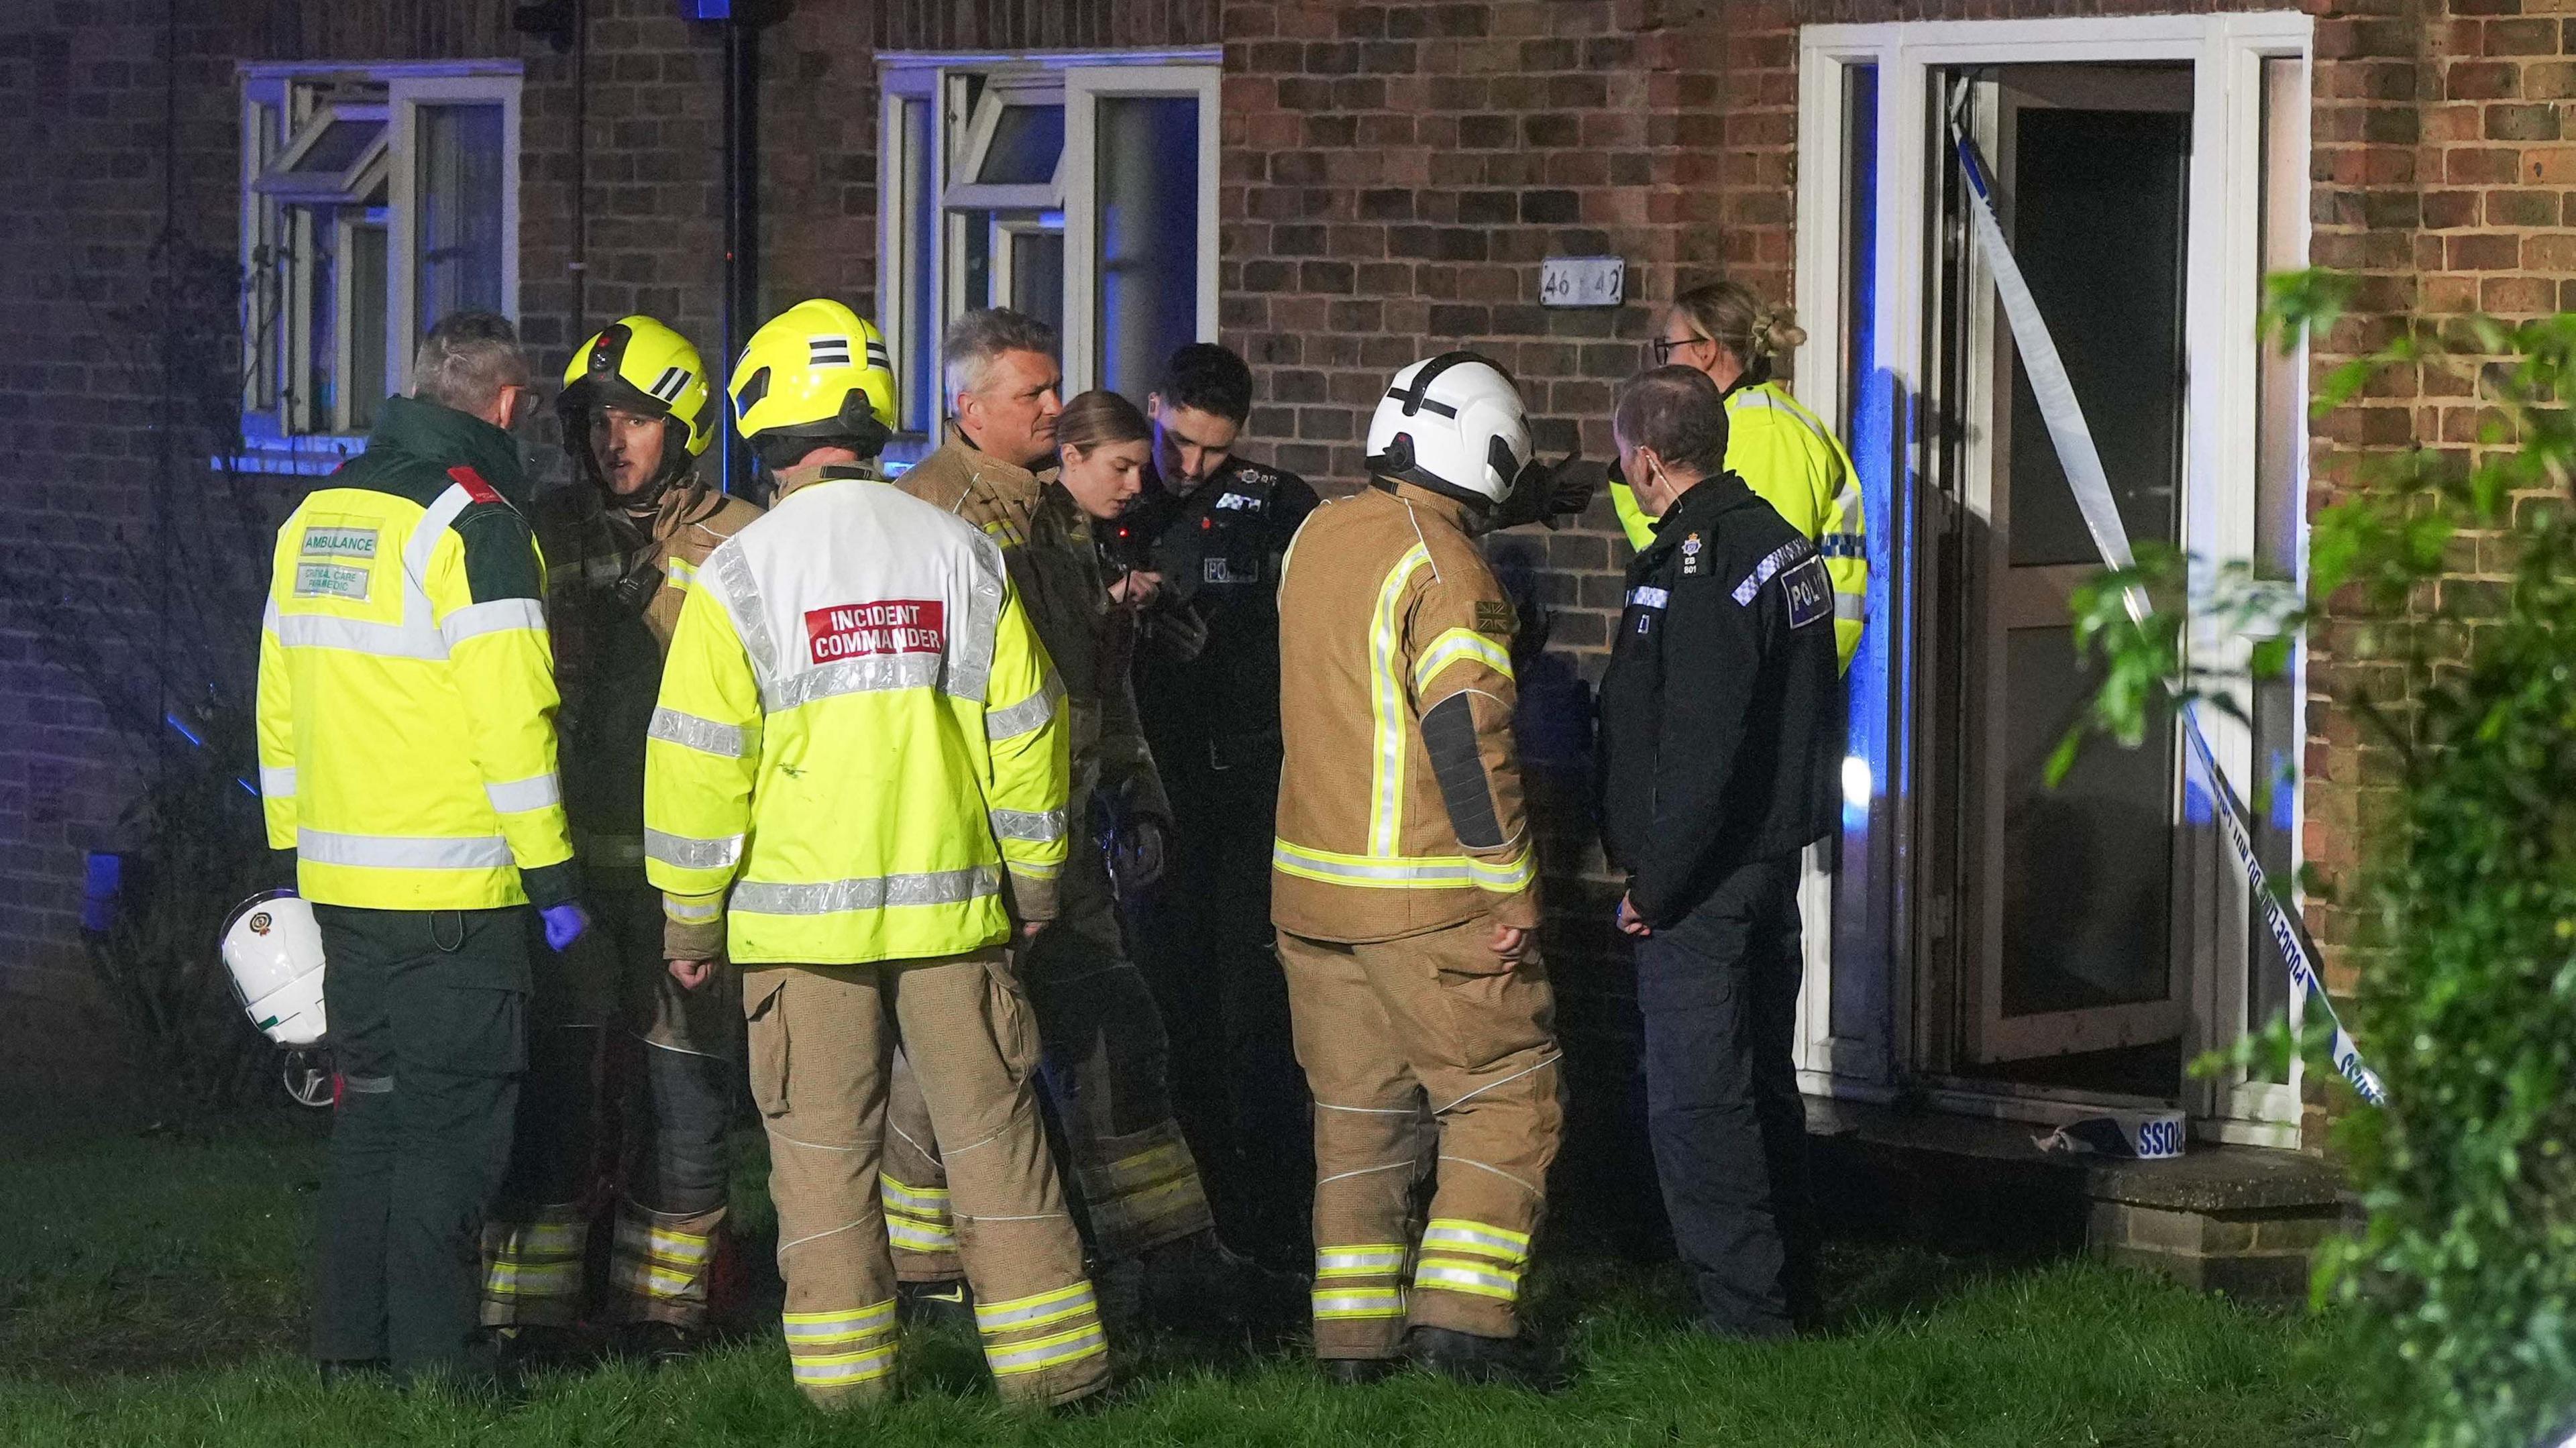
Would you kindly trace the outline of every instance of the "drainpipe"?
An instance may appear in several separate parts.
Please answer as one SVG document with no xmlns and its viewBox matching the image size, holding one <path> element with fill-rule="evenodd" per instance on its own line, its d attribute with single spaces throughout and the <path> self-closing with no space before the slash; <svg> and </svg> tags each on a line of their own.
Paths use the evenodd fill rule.
<svg viewBox="0 0 2576 1448">
<path fill-rule="evenodd" d="M 747 17 L 731 13 L 725 21 L 725 84 L 723 106 L 725 201 L 724 243 L 725 267 L 722 327 L 723 365 L 728 373 L 756 322 L 758 259 L 758 31 Z M 727 407 L 721 475 L 723 490 L 729 494 L 747 492 L 753 480 L 747 448 L 735 430 L 731 409 Z"/>
</svg>

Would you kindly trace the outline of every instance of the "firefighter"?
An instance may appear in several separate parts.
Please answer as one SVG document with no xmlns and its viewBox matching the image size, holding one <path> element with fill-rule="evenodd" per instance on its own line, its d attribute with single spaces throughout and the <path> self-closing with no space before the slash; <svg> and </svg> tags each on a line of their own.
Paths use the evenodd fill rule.
<svg viewBox="0 0 2576 1448">
<path fill-rule="evenodd" d="M 1366 439 L 1370 487 L 1316 509 L 1296 538 L 1280 589 L 1283 764 L 1271 904 L 1294 1017 L 1295 1047 L 1316 1101 L 1314 1350 L 1337 1381 L 1367 1381 L 1399 1355 L 1461 1379 L 1543 1384 L 1554 1375 L 1549 1355 L 1519 1332 L 1518 1302 L 1563 1125 L 1550 987 L 1531 947 L 1540 916 L 1535 863 L 1513 741 L 1515 608 L 1473 541 L 1521 487 L 1543 487 L 1521 401 L 1507 373 L 1475 353 L 1451 352 L 1403 368 L 1377 407 Z M 1426 1225 L 1411 1216 L 1417 1181 L 1436 1173 Z"/>
<path fill-rule="evenodd" d="M 1791 1053 L 1802 958 L 1797 892 L 1801 851 L 1836 823 L 1839 690 L 1835 670 L 1835 586 L 1819 550 L 1724 467 L 1729 416 L 1714 385 L 1691 367 L 1649 370 L 1622 387 L 1613 418 L 1621 468 L 1656 521 L 1652 543 L 1628 566 L 1626 604 L 1601 696 L 1601 814 L 1607 858 L 1629 878 L 1617 922 L 1634 939 L 1651 1136 L 1669 1219 L 1710 1330 L 1730 1336 L 1786 1336 L 1805 1302 L 1809 1255 L 1804 1116 Z"/>
<path fill-rule="evenodd" d="M 1227 1236 L 1276 1264 L 1304 1263 L 1311 1174 L 1309 1102 L 1289 1041 L 1287 999 L 1269 919 L 1270 853 L 1279 778 L 1278 564 L 1317 497 L 1298 476 L 1234 452 L 1251 409 L 1254 381 L 1243 359 L 1221 345 L 1194 342 L 1174 352 L 1147 404 L 1154 435 L 1144 489 L 1118 530 L 1130 543 L 1122 552 L 1153 593 L 1136 650 L 1136 690 L 1143 729 L 1174 801 L 1177 842 L 1163 880 L 1139 913 L 1138 953 L 1183 1049 L 1174 1065 L 1174 1090 L 1209 1177 L 1216 1215 Z"/>
<path fill-rule="evenodd" d="M 493 1364 L 476 1337 L 476 1241 L 505 1169 L 526 1047 L 532 902 L 553 949 L 568 949 L 587 927 L 557 773 L 556 689 L 519 447 L 510 430 L 532 395 L 527 365 L 509 322 L 489 313 L 455 313 L 431 329 L 414 360 L 412 395 L 388 398 L 366 448 L 303 500 L 279 531 L 260 652 L 257 733 L 268 843 L 296 851 L 298 887 L 321 925 L 333 1042 L 342 1078 L 323 1193 L 314 1349 L 327 1377 L 383 1365 L 400 1375 L 487 1379 Z"/>
<path fill-rule="evenodd" d="M 1191 1325 L 1228 1325 L 1293 1313 L 1293 1294 L 1220 1244 L 1194 1157 L 1172 1113 L 1165 1028 L 1149 987 L 1126 953 L 1110 874 L 1101 850 L 1075 849 L 1065 872 L 1059 918 L 1023 952 L 1022 966 L 1045 1045 L 1058 1111 L 1108 1291 L 1118 1310 Z M 1070 721 L 1074 765 L 1073 818 L 1079 828 L 1097 799 L 1125 823 L 1115 848 L 1136 886 L 1159 858 L 1170 812 L 1138 723 L 1126 671 L 1099 645 L 1104 595 L 1096 547 L 1070 525 L 1079 509 L 1047 503 L 1049 484 L 1037 471 L 1055 463 L 1060 375 L 1051 328 L 1019 313 L 998 309 L 967 313 L 951 326 L 942 350 L 956 424 L 946 444 L 902 477 L 903 489 L 959 516 L 998 543 L 1055 667 Z M 958 1272 L 942 1167 L 918 1129 L 920 1093 L 898 1090 L 887 1172 L 899 1271 L 917 1308 L 935 1311 L 957 1291 Z"/>
<path fill-rule="evenodd" d="M 569 1345 L 556 1341 L 581 1320 L 600 1079 L 620 1083 L 610 1300 L 596 1317 L 625 1329 L 629 1346 L 654 1362 L 687 1354 L 706 1326 L 709 1278 L 726 1212 L 727 1134 L 740 1067 L 739 983 L 722 970 L 701 990 L 683 990 L 664 968 L 661 898 L 644 878 L 643 783 L 646 742 L 666 648 L 688 592 L 711 550 L 759 515 L 754 505 L 711 491 L 692 471 L 718 428 L 717 396 L 697 350 L 652 317 L 629 316 L 591 337 L 572 356 L 557 405 L 573 482 L 540 500 L 535 524 L 549 567 L 550 620 L 557 648 L 566 805 L 599 928 L 562 961 L 561 990 L 540 990 L 511 1175 L 486 1236 L 485 1324 L 513 1334 L 513 1349 L 543 1359 Z"/>
<path fill-rule="evenodd" d="M 1645 350 L 1653 366 L 1684 364 L 1708 376 L 1724 397 L 1729 440 L 1724 464 L 1819 548 L 1833 591 L 1838 669 L 1849 670 L 1866 622 L 1869 568 L 1862 496 L 1849 454 L 1830 429 L 1771 376 L 1775 364 L 1807 339 L 1788 308 L 1767 306 L 1743 283 L 1723 281 L 1690 289 L 1677 296 Z M 1630 483 L 1613 481 L 1613 503 L 1632 547 L 1641 552 L 1652 543 L 1651 518 Z"/>
<path fill-rule="evenodd" d="M 713 551 L 682 607 L 646 749 L 646 869 L 664 893 L 671 974 L 695 991 L 728 959 L 741 970 L 751 1088 L 768 1130 L 786 1297 L 784 1326 L 795 1382 L 815 1404 L 839 1408 L 883 1396 L 895 1364 L 896 1295 L 878 1179 L 897 1038 L 922 1086 L 936 1139 L 949 1149 L 957 1226 L 987 1361 L 1006 1398 L 1060 1404 L 1106 1386 L 1105 1343 L 1079 1237 L 1047 1150 L 1034 1078 L 1039 1052 L 1029 1004 L 1002 947 L 1050 920 L 1067 850 L 1068 729 L 1044 652 L 995 542 L 878 480 L 874 465 L 894 418 L 891 369 L 877 329 L 834 301 L 793 306 L 753 335 L 730 379 L 741 431 L 778 484 L 772 510 Z"/>
</svg>

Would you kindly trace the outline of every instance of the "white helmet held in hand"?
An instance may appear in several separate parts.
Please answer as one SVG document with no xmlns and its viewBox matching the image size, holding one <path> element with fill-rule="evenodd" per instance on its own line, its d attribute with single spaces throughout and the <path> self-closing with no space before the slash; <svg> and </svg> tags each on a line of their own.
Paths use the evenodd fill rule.
<svg viewBox="0 0 2576 1448">
<path fill-rule="evenodd" d="M 1375 477 L 1414 484 L 1489 511 L 1498 508 L 1512 493 L 1535 462 L 1525 407 L 1509 374 L 1498 364 L 1472 351 L 1451 351 L 1412 364 L 1398 372 L 1376 409 L 1367 436 L 1367 468 Z"/>
<path fill-rule="evenodd" d="M 290 1048 L 314 1046 L 325 1034 L 323 949 L 311 904 L 291 892 L 279 891 L 252 897 L 236 907 L 224 926 L 220 948 L 237 996 L 254 1026 L 276 1043 Z"/>
</svg>

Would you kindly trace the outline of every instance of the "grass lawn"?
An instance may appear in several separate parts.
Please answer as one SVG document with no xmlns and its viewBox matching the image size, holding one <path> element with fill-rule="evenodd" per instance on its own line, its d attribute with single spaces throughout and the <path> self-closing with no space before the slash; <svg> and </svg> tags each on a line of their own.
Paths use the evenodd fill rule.
<svg viewBox="0 0 2576 1448">
<path fill-rule="evenodd" d="M 974 1442 L 1081 1445 L 1426 1443 L 1508 1448 L 1526 1444 L 1921 1445 L 2321 1445 L 2350 1441 L 2332 1396 L 2333 1328 L 2308 1319 L 2254 1312 L 2100 1265 L 1972 1262 L 1892 1247 L 1837 1246 L 1828 1262 L 1834 1327 L 1808 1340 L 1777 1346 L 1720 1345 L 1688 1333 L 1679 1279 L 1605 1260 L 1545 1255 L 1536 1312 L 1573 1345 L 1576 1384 L 1556 1398 L 1460 1388 L 1414 1375 L 1364 1390 L 1328 1391 L 1294 1356 L 1251 1358 L 1166 1341 L 1123 1346 L 1121 1389 L 1100 1409 L 1049 1421 L 1001 1409 L 981 1386 L 971 1342 L 932 1336 L 909 1344 L 899 1403 L 839 1419 L 808 1412 L 789 1384 L 783 1350 L 764 1334 L 659 1376 L 621 1366 L 541 1380 L 525 1400 L 504 1408 L 364 1386 L 323 1391 L 299 1351 L 313 1203 L 322 1160 L 319 1118 L 276 1119 L 218 1132 L 34 1126 L 0 1119 L 0 1436 L 3 1445 L 478 1445 L 920 1445 Z M 745 1227 L 767 1234 L 756 1161 L 746 1165 Z"/>
</svg>

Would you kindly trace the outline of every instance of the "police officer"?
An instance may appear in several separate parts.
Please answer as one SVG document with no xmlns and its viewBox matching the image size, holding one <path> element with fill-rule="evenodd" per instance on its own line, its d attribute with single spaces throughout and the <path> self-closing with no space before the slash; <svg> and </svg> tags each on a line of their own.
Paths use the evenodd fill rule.
<svg viewBox="0 0 2576 1448">
<path fill-rule="evenodd" d="M 1309 1101 L 1290 1043 L 1287 998 L 1269 919 L 1269 860 L 1280 765 L 1277 586 L 1280 560 L 1318 498 L 1294 473 L 1248 460 L 1235 451 L 1251 409 L 1253 380 L 1244 360 L 1220 344 L 1191 343 L 1174 352 L 1146 406 L 1154 433 L 1144 489 L 1117 529 L 1127 541 L 1119 553 L 1151 591 L 1136 650 L 1135 689 L 1144 731 L 1172 798 L 1177 839 L 1163 878 L 1138 911 L 1138 952 L 1181 1049 L 1172 1070 L 1176 1104 L 1206 1167 L 1216 1213 L 1229 1238 L 1279 1265 L 1303 1265 L 1312 1177 Z"/>
<path fill-rule="evenodd" d="M 739 988 L 728 970 L 693 992 L 664 970 L 662 903 L 644 877 L 643 765 L 665 647 L 710 551 L 759 515 L 754 505 L 712 491 L 692 471 L 717 429 L 717 396 L 698 351 L 674 330 L 647 316 L 628 316 L 591 337 L 571 357 L 558 405 L 573 482 L 539 500 L 535 525 L 549 565 L 549 606 L 561 692 L 566 805 L 600 927 L 547 975 L 561 988 L 540 990 L 512 1169 L 486 1237 L 485 1324 L 511 1335 L 512 1351 L 541 1359 L 569 1348 L 563 1337 L 581 1319 L 600 1080 L 617 1083 L 616 1202 L 608 1301 L 594 1319 L 621 1326 L 634 1350 L 660 1361 L 691 1351 L 706 1325 L 709 1283 L 727 1207 L 727 1133 L 741 1069 Z"/>
<path fill-rule="evenodd" d="M 1515 607 L 1472 540 L 1507 514 L 1510 496 L 1539 479 L 1521 399 L 1506 372 L 1482 356 L 1453 351 L 1404 368 L 1379 404 L 1368 431 L 1369 489 L 1317 508 L 1297 537 L 1280 589 L 1284 766 L 1277 813 L 1272 909 L 1293 1012 L 1295 1047 L 1312 1088 L 1316 1113 L 1314 1350 L 1336 1380 L 1364 1382 L 1405 1352 L 1427 1367 L 1465 1380 L 1542 1383 L 1554 1374 L 1549 1355 L 1520 1334 L 1520 1297 L 1563 1124 L 1550 986 L 1531 944 L 1539 919 L 1537 872 L 1513 735 Z M 1427 1224 L 1415 1217 L 1418 1185 L 1432 1178 Z"/>
<path fill-rule="evenodd" d="M 1046 1045 L 1058 1111 L 1111 1298 L 1119 1311 L 1144 1310 L 1165 1321 L 1225 1324 L 1276 1316 L 1294 1297 L 1219 1243 L 1195 1158 L 1174 1117 L 1168 1079 L 1168 1040 L 1153 994 L 1127 953 L 1103 852 L 1085 847 L 1071 854 L 1060 889 L 1061 915 L 1025 950 L 1022 966 Z M 1087 835 L 1090 800 L 1113 801 L 1125 825 L 1117 847 L 1130 888 L 1148 882 L 1158 866 L 1169 808 L 1139 725 L 1123 660 L 1103 643 L 1104 592 L 1096 546 L 1071 502 L 1047 503 L 1061 405 L 1054 333 L 1036 319 L 996 308 L 967 313 L 951 325 L 942 352 L 956 428 L 947 443 L 899 479 L 906 492 L 957 515 L 997 542 L 1056 669 L 1073 732 L 1073 820 Z M 886 1165 L 899 1270 L 916 1305 L 954 1292 L 958 1273 L 941 1156 L 920 1139 L 920 1093 L 899 1087 L 891 1118 L 898 1137 Z"/>
<path fill-rule="evenodd" d="M 1850 457 L 1830 428 L 1795 399 L 1773 373 L 1776 364 L 1807 339 L 1788 307 L 1768 304 L 1740 282 L 1720 281 L 1688 289 L 1677 296 L 1645 348 L 1651 365 L 1680 364 L 1706 374 L 1724 397 L 1729 439 L 1724 469 L 1734 473 L 1819 548 L 1834 595 L 1837 651 L 1841 668 L 1848 670 L 1866 623 L 1869 562 L 1863 499 Z M 1623 531 L 1640 552 L 1652 541 L 1651 515 L 1626 485 L 1613 485 L 1613 500 Z"/>
<path fill-rule="evenodd" d="M 1804 1306 L 1809 1255 L 1804 1116 L 1790 1052 L 1802 960 L 1796 891 L 1801 848 L 1827 834 L 1836 817 L 1837 689 L 1834 588 L 1817 548 L 1729 471 L 1726 413 L 1715 385 L 1695 369 L 1668 365 L 1631 378 L 1618 395 L 1613 423 L 1621 473 L 1656 522 L 1652 542 L 1628 567 L 1626 605 L 1601 693 L 1602 815 L 1606 855 L 1629 879 L 1617 922 L 1634 939 L 1652 1139 L 1668 1215 L 1710 1331 L 1749 1338 L 1787 1335 Z"/>
<path fill-rule="evenodd" d="M 384 1365 L 403 1376 L 487 1377 L 493 1364 L 475 1345 L 478 1235 L 505 1168 L 527 1037 L 532 902 L 551 948 L 567 949 L 587 928 L 557 774 L 556 691 L 520 450 L 510 431 L 531 395 L 527 365 L 508 321 L 488 313 L 455 313 L 431 329 L 414 360 L 412 395 L 387 399 L 366 450 L 308 495 L 280 529 L 260 653 L 257 735 L 269 843 L 296 852 L 298 884 L 322 928 L 333 1042 L 342 1079 L 323 1194 L 314 1348 L 326 1375 Z"/>
<path fill-rule="evenodd" d="M 994 540 L 876 479 L 874 460 L 892 429 L 893 383 L 878 331 L 836 301 L 792 307 L 752 337 L 730 380 L 743 434 L 779 482 L 773 509 L 713 551 L 682 608 L 647 746 L 647 873 L 665 893 L 672 974 L 700 990 L 720 956 L 742 968 L 752 1092 L 767 1122 L 786 1299 L 783 1327 L 796 1385 L 819 1406 L 844 1407 L 884 1395 L 895 1367 L 897 1295 L 878 1180 L 894 1048 L 899 1035 L 950 1163 L 955 1218 L 988 1364 L 1006 1398 L 1048 1405 L 1091 1394 L 1108 1382 L 1105 1342 L 1078 1235 L 1047 1149 L 1035 1085 L 1037 1030 L 1002 946 L 1050 920 L 1067 850 L 1068 728 L 1044 651 Z"/>
</svg>

